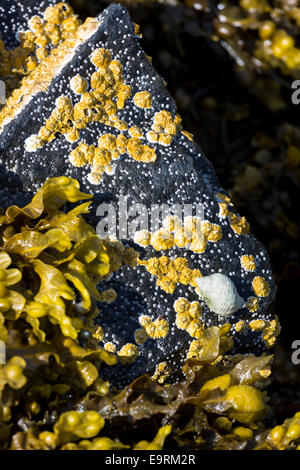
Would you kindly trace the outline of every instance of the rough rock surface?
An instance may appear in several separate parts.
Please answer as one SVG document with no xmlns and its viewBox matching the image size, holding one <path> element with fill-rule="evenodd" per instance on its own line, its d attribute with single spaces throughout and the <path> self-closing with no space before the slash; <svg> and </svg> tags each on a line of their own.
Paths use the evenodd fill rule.
<svg viewBox="0 0 300 470">
<path fill-rule="evenodd" d="M 107 369 L 107 376 L 120 386 L 142 373 L 157 368 L 157 373 L 174 374 L 189 351 L 192 358 L 203 327 L 231 323 L 236 352 L 258 353 L 273 344 L 276 326 L 271 310 L 275 289 L 268 256 L 263 246 L 250 234 L 247 221 L 237 213 L 226 192 L 220 187 L 214 170 L 188 132 L 183 131 L 174 100 L 170 96 L 161 77 L 155 71 L 140 45 L 138 32 L 124 7 L 113 3 L 101 15 L 79 27 L 76 34 L 57 45 L 8 100 L 0 115 L 0 157 L 3 168 L 1 196 L 3 206 L 25 200 L 28 194 L 40 186 L 48 177 L 66 175 L 78 179 L 82 190 L 95 194 L 95 202 L 90 218 L 96 224 L 100 219 L 96 215 L 96 206 L 103 202 L 112 204 L 119 215 L 119 196 L 127 196 L 127 205 L 144 204 L 150 216 L 151 204 L 190 205 L 203 208 L 203 218 L 190 220 L 185 233 L 176 218 L 163 217 L 164 229 L 139 232 L 134 238 L 116 232 L 120 239 L 140 252 L 140 262 L 134 267 L 126 264 L 100 287 L 114 289 L 118 297 L 111 303 L 101 303 L 98 321 L 104 332 L 103 343 L 108 350 L 124 351 L 124 363 Z M 234 282 L 239 296 L 246 300 L 244 307 L 224 317 L 212 312 L 196 291 L 196 278 L 218 272 L 225 274 Z M 0 7 L 8 2 L 0 0 Z"/>
</svg>

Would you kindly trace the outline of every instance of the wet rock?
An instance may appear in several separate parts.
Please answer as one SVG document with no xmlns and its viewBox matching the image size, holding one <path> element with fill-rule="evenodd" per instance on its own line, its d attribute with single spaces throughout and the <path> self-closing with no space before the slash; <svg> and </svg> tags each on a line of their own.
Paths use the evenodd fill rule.
<svg viewBox="0 0 300 470">
<path fill-rule="evenodd" d="M 78 179 L 82 190 L 94 193 L 95 203 L 89 217 L 102 237 L 105 222 L 117 220 L 116 231 L 108 232 L 140 253 L 137 266 L 129 259 L 111 278 L 100 285 L 100 290 L 113 289 L 117 295 L 116 299 L 109 298 L 100 304 L 98 322 L 104 331 L 103 344 L 107 350 L 116 351 L 120 358 L 119 365 L 105 369 L 106 377 L 121 386 L 146 371 L 174 378 L 187 355 L 196 358 L 203 327 L 231 323 L 236 352 L 258 353 L 273 345 L 279 327 L 271 311 L 275 288 L 268 256 L 263 246 L 251 235 L 248 222 L 237 213 L 229 197 L 221 187 L 212 167 L 190 134 L 184 131 L 173 100 L 139 44 L 139 32 L 123 6 L 112 4 L 95 19 L 89 19 L 72 34 L 51 47 L 48 56 L 43 59 L 8 100 L 0 115 L 0 158 L 6 172 L 14 173 L 20 182 L 18 194 L 27 193 L 39 187 L 48 177 L 64 175 Z M 234 295 L 241 300 L 223 316 L 210 309 L 210 292 L 202 296 L 197 284 L 197 278 L 221 272 L 234 282 Z M 121 248 L 117 241 L 111 241 L 111 256 L 119 257 Z M 2 201 L 10 204 L 11 185 L 6 186 Z M 214 284 L 212 295 L 227 295 L 223 287 Z"/>
</svg>

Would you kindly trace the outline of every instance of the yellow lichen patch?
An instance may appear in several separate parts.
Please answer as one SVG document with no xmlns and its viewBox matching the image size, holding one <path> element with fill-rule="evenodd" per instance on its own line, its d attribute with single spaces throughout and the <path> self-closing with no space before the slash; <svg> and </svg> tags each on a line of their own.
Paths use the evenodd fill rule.
<svg viewBox="0 0 300 470">
<path fill-rule="evenodd" d="M 277 316 L 276 315 L 274 320 L 268 322 L 263 331 L 263 339 L 267 347 L 267 348 L 271 348 L 275 343 L 276 339 L 279 334 L 281 330 L 281 328 L 279 320 Z"/>
<path fill-rule="evenodd" d="M 75 30 L 67 33 L 65 38 L 58 47 L 54 47 L 48 56 L 47 49 L 39 48 L 36 51 L 36 57 L 40 51 L 38 59 L 42 61 L 27 75 L 25 75 L 19 88 L 14 87 L 14 90 L 11 95 L 6 101 L 6 103 L 0 113 L 0 130 L 25 108 L 24 107 L 39 93 L 47 91 L 54 77 L 60 73 L 65 64 L 66 57 L 72 57 L 80 44 L 84 41 L 88 40 L 96 31 L 99 26 L 99 20 L 89 18 Z M 32 47 L 32 43 L 29 42 L 29 47 Z M 1 41 L 0 43 L 0 51 L 1 49 Z M 20 37 L 23 35 L 20 32 Z"/>
<path fill-rule="evenodd" d="M 134 27 L 134 34 L 140 38 L 142 37 L 142 34 L 140 32 L 140 25 L 136 23 L 133 23 Z"/>
<path fill-rule="evenodd" d="M 218 204 L 219 206 L 220 211 L 219 212 L 219 217 L 223 218 L 227 217 L 229 212 L 228 207 L 226 203 L 223 202 Z"/>
<path fill-rule="evenodd" d="M 171 375 L 171 369 L 167 363 L 168 362 L 162 362 L 157 365 L 154 373 L 151 378 L 152 380 L 156 381 L 160 384 L 163 384 L 167 378 Z"/>
<path fill-rule="evenodd" d="M 133 100 L 135 105 L 141 108 L 150 108 L 152 103 L 152 94 L 147 91 L 140 91 L 142 92 L 138 92 L 134 95 Z"/>
<path fill-rule="evenodd" d="M 256 268 L 256 264 L 255 259 L 253 255 L 242 255 L 240 259 L 242 267 L 246 270 L 249 271 L 254 271 Z"/>
<path fill-rule="evenodd" d="M 182 225 L 182 223 L 178 216 L 167 216 L 163 221 L 163 227 L 170 232 L 173 232 L 180 229 Z"/>
<path fill-rule="evenodd" d="M 191 342 L 190 345 L 187 355 L 187 359 L 191 358 L 198 359 L 199 356 L 202 351 L 203 348 L 201 343 L 199 340 L 195 340 Z"/>
<path fill-rule="evenodd" d="M 100 301 L 103 302 L 107 303 L 111 303 L 115 301 L 117 297 L 117 294 L 115 290 L 111 288 L 106 290 L 105 290 L 100 293 Z"/>
<path fill-rule="evenodd" d="M 231 227 L 238 235 L 245 234 L 245 235 L 249 234 L 250 226 L 245 217 L 240 216 L 234 213 L 229 211 L 228 207 L 233 205 L 229 197 L 221 193 L 216 193 L 217 198 L 220 211 L 219 216 L 223 218 L 228 217 L 229 221 L 230 221 Z"/>
<path fill-rule="evenodd" d="M 193 134 L 187 131 L 183 130 L 181 132 L 184 136 L 188 138 L 188 140 L 193 141 L 194 139 Z"/>
<path fill-rule="evenodd" d="M 197 253 L 203 253 L 206 248 L 207 242 L 211 242 L 215 243 L 219 241 L 222 237 L 222 231 L 220 226 L 212 223 L 208 221 L 202 221 L 196 217 L 189 217 L 184 220 L 184 227 L 185 231 L 189 231 L 192 233 L 192 237 L 189 249 Z"/>
<path fill-rule="evenodd" d="M 56 47 L 63 41 L 72 35 L 74 35 L 80 26 L 80 22 L 77 16 L 69 5 L 61 2 L 52 7 L 48 7 L 45 11 L 43 17 L 35 16 L 31 17 L 28 22 L 28 30 L 23 31 L 18 34 L 20 45 L 11 50 L 5 50 L 3 42 L 0 42 L 0 52 L 2 60 L 0 64 L 0 75 L 5 78 L 8 77 L 9 80 L 15 79 L 19 80 L 22 76 L 30 74 L 34 69 L 38 67 L 40 61 L 47 57 L 50 51 Z M 51 9 L 52 14 L 49 13 Z"/>
<path fill-rule="evenodd" d="M 249 297 L 246 304 L 246 309 L 247 307 L 249 311 L 253 313 L 257 311 L 259 308 L 259 299 L 256 297 Z"/>
<path fill-rule="evenodd" d="M 151 129 L 147 134 L 147 138 L 149 142 L 154 143 L 158 143 L 162 145 L 167 146 L 171 144 L 173 136 L 177 133 L 178 130 L 181 125 L 181 118 L 177 115 L 174 119 L 170 111 L 162 110 L 154 115 L 153 122 Z"/>
<path fill-rule="evenodd" d="M 139 138 L 140 140 L 143 136 L 142 130 L 137 126 L 132 126 L 134 127 L 129 128 L 128 133 L 129 131 L 130 136 L 134 138 Z"/>
<path fill-rule="evenodd" d="M 139 351 L 137 346 L 131 343 L 127 343 L 119 350 L 117 354 L 121 361 L 121 362 L 125 364 L 134 362 L 137 358 L 139 354 Z"/>
<path fill-rule="evenodd" d="M 193 270 L 188 267 L 188 262 L 185 258 L 179 257 L 172 260 L 164 255 L 159 258 L 151 258 L 146 261 L 138 260 L 138 264 L 144 265 L 149 273 L 157 277 L 157 285 L 167 293 L 172 293 L 176 290 L 177 283 L 181 283 L 185 285 L 189 284 L 196 288 L 195 278 L 200 277 L 201 275 L 200 271 L 196 269 Z"/>
<path fill-rule="evenodd" d="M 180 227 L 174 231 L 174 235 L 172 236 L 177 247 L 182 248 L 190 248 L 190 244 L 191 244 L 193 240 L 195 242 L 196 235 L 193 234 L 193 232 L 185 227 Z M 195 249 L 196 248 L 195 243 L 194 242 L 193 248 Z"/>
<path fill-rule="evenodd" d="M 70 81 L 70 86 L 72 91 L 77 94 L 81 94 L 85 93 L 88 87 L 88 83 L 86 79 L 78 74 L 77 75 L 73 77 Z"/>
<path fill-rule="evenodd" d="M 116 347 L 112 342 L 108 342 L 104 344 L 104 349 L 108 352 L 114 354 L 116 353 Z"/>
<path fill-rule="evenodd" d="M 118 109 L 123 109 L 125 103 L 130 96 L 131 94 L 131 87 L 123 83 L 119 85 L 117 92 L 117 105 Z M 123 128 L 119 129 L 122 130 L 122 129 Z"/>
<path fill-rule="evenodd" d="M 76 142 L 80 137 L 80 130 L 86 128 L 91 122 L 100 122 L 120 130 L 126 130 L 129 126 L 117 116 L 118 110 L 123 108 L 126 100 L 130 96 L 131 90 L 123 81 L 122 65 L 117 60 L 113 60 L 109 51 L 103 48 L 98 48 L 91 55 L 91 62 L 98 67 L 91 77 L 90 85 L 84 77 L 77 75 L 70 80 L 70 87 L 75 93 L 80 95 L 80 101 L 73 105 L 70 98 L 62 96 L 57 99 L 55 108 L 36 136 L 30 136 L 26 143 L 26 151 L 34 151 L 55 138 L 58 133 L 62 133 L 69 142 Z M 90 146 L 82 142 L 69 155 L 70 162 L 76 166 L 92 165 L 91 173 L 89 179 L 91 183 L 98 184 L 104 171 L 111 175 L 114 170 L 110 163 L 126 150 L 134 159 L 146 162 L 156 160 L 155 150 L 143 145 L 138 138 L 125 139 L 119 138 L 112 134 L 105 134 L 99 138 L 98 147 Z M 89 84 L 91 91 L 87 92 Z M 134 132 L 137 133 L 137 127 Z M 120 152 L 118 148 L 120 143 Z"/>
<path fill-rule="evenodd" d="M 101 167 L 94 165 L 92 167 L 91 173 L 88 174 L 87 178 L 90 183 L 94 185 L 98 185 L 101 182 L 102 178 L 103 170 Z"/>
<path fill-rule="evenodd" d="M 204 327 L 201 321 L 201 313 L 202 313 L 200 304 L 196 301 L 190 303 L 187 299 L 181 297 L 176 300 L 174 304 L 174 308 L 176 312 L 176 325 L 179 329 L 186 330 L 191 336 L 196 338 L 200 338 Z"/>
<path fill-rule="evenodd" d="M 43 18 L 47 21 L 53 24 L 57 24 L 57 25 L 62 23 L 67 19 L 69 18 L 72 13 L 72 9 L 68 4 L 61 2 L 54 6 L 50 6 L 44 11 Z"/>
<path fill-rule="evenodd" d="M 215 242 L 219 241 L 222 237 L 222 232 L 221 227 L 217 224 L 213 224 L 207 221 L 203 221 L 201 225 L 201 229 L 204 233 L 204 237 L 210 242 Z"/>
<path fill-rule="evenodd" d="M 110 52 L 107 49 L 103 48 L 99 48 L 95 50 L 91 54 L 90 58 L 92 63 L 98 68 L 103 69 L 107 69 L 112 59 Z"/>
<path fill-rule="evenodd" d="M 192 251 L 196 253 L 201 253 L 205 252 L 208 241 L 209 242 L 217 243 L 222 237 L 222 230 L 220 226 L 216 224 L 213 224 L 208 221 L 200 221 L 200 219 L 192 217 L 192 222 L 187 223 L 185 220 L 184 231 L 188 234 L 187 239 L 187 245 L 184 245 Z M 180 238 L 180 232 L 175 232 L 175 241 L 179 234 Z M 192 232 L 191 239 L 189 242 L 189 230 Z"/>
<path fill-rule="evenodd" d="M 73 113 L 73 107 L 71 99 L 66 96 L 62 95 L 58 97 L 55 103 L 56 105 L 50 116 L 47 120 L 45 125 L 39 131 L 37 135 L 41 142 L 41 148 L 45 143 L 50 142 L 55 138 L 56 133 L 60 133 L 65 134 L 68 140 L 68 135 L 74 134 Z M 78 132 L 75 136 L 76 141 L 79 137 Z M 29 150 L 28 146 L 26 141 L 26 149 Z"/>
<path fill-rule="evenodd" d="M 136 233 L 135 239 L 137 243 L 143 246 L 152 245 L 154 249 L 158 251 L 171 248 L 175 245 L 180 248 L 187 248 L 196 253 L 203 253 L 206 248 L 207 242 L 218 242 L 222 237 L 222 231 L 220 226 L 206 221 L 202 221 L 197 217 L 189 217 L 184 220 L 184 226 L 177 216 L 168 216 L 163 222 L 163 228 L 161 228 L 152 234 L 144 230 Z"/>
<path fill-rule="evenodd" d="M 169 325 L 167 321 L 165 319 L 161 318 L 156 319 L 152 321 L 150 316 L 146 315 L 142 315 L 139 319 L 139 321 L 141 325 L 145 330 L 147 334 L 150 338 L 155 339 L 165 338 L 169 331 Z"/>
<path fill-rule="evenodd" d="M 134 333 L 135 342 L 139 345 L 143 345 L 149 338 L 149 337 L 146 332 L 144 328 L 138 328 L 140 329 L 136 329 Z"/>
<path fill-rule="evenodd" d="M 183 297 L 179 297 L 174 303 L 174 308 L 177 313 L 183 313 L 188 312 L 188 311 L 190 307 L 190 303 L 187 299 Z"/>
<path fill-rule="evenodd" d="M 70 153 L 69 158 L 70 162 L 75 166 L 80 167 L 88 163 L 91 164 L 93 160 L 95 151 L 95 147 L 84 143 L 81 143 Z"/>
<path fill-rule="evenodd" d="M 102 327 L 100 326 L 98 326 L 92 335 L 98 342 L 99 340 L 99 342 L 103 340 L 104 336 L 104 332 Z"/>
<path fill-rule="evenodd" d="M 151 239 L 151 235 L 149 231 L 145 230 L 143 230 L 135 232 L 134 237 L 134 242 L 139 245 L 144 247 L 149 245 Z"/>
<path fill-rule="evenodd" d="M 110 278 L 111 274 L 117 271 L 121 268 L 123 264 L 127 265 L 134 268 L 137 264 L 139 253 L 130 247 L 125 247 L 120 241 L 113 239 L 107 239 L 102 240 L 109 258 L 109 272 L 105 278 Z"/>
<path fill-rule="evenodd" d="M 264 320 L 258 319 L 256 320 L 254 320 L 249 323 L 249 327 L 254 331 L 262 331 L 265 326 L 266 322 Z"/>
<path fill-rule="evenodd" d="M 117 140 L 116 136 L 113 134 L 103 134 L 98 140 L 98 153 L 100 153 L 102 152 L 101 151 L 105 150 L 111 153 L 111 158 L 116 160 L 119 156 L 119 154 Z M 100 155 L 97 160 L 97 150 L 95 153 L 95 162 L 99 164 L 102 164 L 101 157 L 102 159 L 101 154 Z"/>
<path fill-rule="evenodd" d="M 233 325 L 234 329 L 238 332 L 239 332 L 243 331 L 246 327 L 247 326 L 245 321 L 242 320 Z"/>
<path fill-rule="evenodd" d="M 118 159 L 122 151 L 123 153 L 123 148 L 119 148 L 118 144 L 123 142 L 112 134 L 103 134 L 98 140 L 98 146 L 88 145 L 82 142 L 70 153 L 69 158 L 70 162 L 75 166 L 82 166 L 87 164 L 91 165 L 91 172 L 88 176 L 89 181 L 93 183 L 95 177 L 101 180 L 103 172 L 110 174 L 113 170 L 112 161 Z"/>
<path fill-rule="evenodd" d="M 155 232 L 150 236 L 150 238 L 149 244 L 151 244 L 156 251 L 171 249 L 174 245 L 175 247 L 175 241 L 171 233 L 165 229 L 163 227 Z"/>
<path fill-rule="evenodd" d="M 256 276 L 253 280 L 252 282 L 252 286 L 253 290 L 258 297 L 265 297 L 269 295 L 270 289 L 269 285 L 266 279 L 260 276 Z"/>
<path fill-rule="evenodd" d="M 217 192 L 216 194 L 218 199 L 220 200 L 228 206 L 229 204 L 229 206 L 233 206 L 233 202 L 232 204 L 230 197 L 224 194 Z"/>
<path fill-rule="evenodd" d="M 240 216 L 236 214 L 229 212 L 228 215 L 232 229 L 239 235 L 244 234 L 246 235 L 249 234 L 250 228 L 250 226 L 245 217 Z"/>
<path fill-rule="evenodd" d="M 155 151 L 147 145 L 143 145 L 140 139 L 138 138 L 131 138 L 128 140 L 127 147 L 127 151 L 128 153 L 134 160 L 143 162 L 147 163 L 156 161 L 157 156 L 156 155 Z"/>
</svg>

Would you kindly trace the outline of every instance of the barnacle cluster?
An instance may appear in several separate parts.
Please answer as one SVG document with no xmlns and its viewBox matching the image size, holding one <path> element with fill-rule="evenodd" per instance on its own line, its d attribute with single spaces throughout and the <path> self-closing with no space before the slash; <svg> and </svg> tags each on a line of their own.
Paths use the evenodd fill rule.
<svg viewBox="0 0 300 470">
<path fill-rule="evenodd" d="M 35 151 L 54 139 L 61 132 L 69 142 L 77 142 L 80 138 L 80 130 L 86 128 L 91 122 L 99 122 L 122 131 L 128 129 L 127 124 L 118 118 L 117 111 L 123 108 L 131 93 L 130 87 L 124 83 L 121 63 L 117 60 L 113 60 L 110 51 L 104 48 L 98 48 L 93 51 L 90 58 L 91 62 L 98 68 L 91 76 L 90 85 L 85 78 L 77 75 L 70 79 L 70 88 L 76 95 L 80 95 L 80 100 L 74 104 L 70 98 L 62 95 L 56 101 L 56 106 L 37 135 L 30 136 L 27 140 L 25 148 L 29 151 Z M 128 139 L 123 135 L 105 134 L 98 138 L 98 146 L 88 145 L 81 141 L 68 157 L 74 166 L 91 165 L 91 173 L 89 177 L 90 182 L 97 184 L 100 180 L 103 172 L 112 172 L 111 162 L 127 151 L 132 158 L 141 161 L 153 161 L 156 157 L 154 151 L 147 146 L 143 146 L 138 138 L 134 137 Z"/>
<path fill-rule="evenodd" d="M 178 114 L 173 120 L 172 114 L 166 110 L 162 110 L 154 115 L 153 122 L 151 129 L 147 134 L 147 138 L 149 142 L 154 143 L 158 143 L 162 145 L 167 146 L 171 144 L 173 136 L 177 133 L 178 128 L 180 128 L 181 124 L 181 119 Z"/>
<path fill-rule="evenodd" d="M 139 319 L 140 325 L 144 328 L 146 333 L 149 337 L 154 339 L 163 338 L 168 334 L 169 330 L 169 326 L 167 321 L 163 318 L 159 318 L 153 321 L 151 321 L 151 317 L 147 315 L 142 315 Z"/>
<path fill-rule="evenodd" d="M 171 259 L 166 256 L 162 256 L 158 258 L 155 257 L 145 261 L 138 259 L 138 264 L 145 266 L 148 272 L 157 278 L 156 284 L 167 293 L 173 293 L 175 290 L 178 283 L 185 285 L 189 284 L 196 287 L 195 277 L 196 278 L 202 275 L 198 269 L 189 269 L 187 259 L 178 256 L 176 259 Z"/>
<path fill-rule="evenodd" d="M 249 234 L 250 228 L 249 224 L 244 216 L 237 215 L 229 210 L 229 207 L 233 205 L 229 197 L 221 193 L 217 193 L 217 198 L 222 202 L 219 202 L 220 212 L 220 217 L 226 217 L 228 218 L 232 228 L 238 235 L 245 234 Z"/>
<path fill-rule="evenodd" d="M 143 132 L 136 126 L 128 127 L 127 123 L 118 117 L 118 111 L 122 109 L 131 94 L 131 88 L 124 82 L 122 65 L 119 61 L 112 58 L 110 51 L 104 48 L 98 48 L 93 51 L 90 57 L 91 62 L 98 69 L 91 75 L 90 83 L 83 77 L 78 74 L 70 78 L 70 88 L 74 94 L 80 96 L 80 101 L 73 103 L 69 97 L 62 95 L 57 98 L 54 109 L 38 133 L 27 138 L 25 146 L 27 151 L 34 152 L 61 134 L 71 143 L 79 141 L 78 145 L 69 153 L 69 160 L 74 166 L 81 167 L 85 165 L 90 165 L 91 171 L 87 178 L 91 184 L 98 184 L 104 172 L 111 175 L 114 171 L 113 162 L 121 155 L 127 152 L 134 160 L 142 162 L 152 162 L 156 160 L 156 154 L 154 149 L 142 143 Z M 100 136 L 98 140 L 98 146 L 86 144 L 84 141 L 80 141 L 80 130 L 84 129 L 93 122 L 101 123 L 114 129 L 121 131 L 118 135 L 108 133 Z M 178 131 L 176 125 L 171 126 L 172 115 L 163 110 L 154 122 L 166 122 L 166 132 L 174 134 Z M 133 99 L 134 104 L 143 108 L 151 107 L 151 95 L 145 91 L 136 94 Z M 127 130 L 130 136 L 128 139 L 122 132 Z"/>
<path fill-rule="evenodd" d="M 201 308 L 200 303 L 196 301 L 190 302 L 186 299 L 182 297 L 177 299 L 174 304 L 174 308 L 176 312 L 176 324 L 178 328 L 185 330 L 193 337 L 198 338 L 202 335 L 203 328 L 203 324 L 201 321 Z"/>
<path fill-rule="evenodd" d="M 222 230 L 220 225 L 210 222 L 206 220 L 202 220 L 198 217 L 185 217 L 183 225 L 178 216 L 172 216 L 168 215 L 163 221 L 163 227 L 151 233 L 146 230 L 137 231 L 134 236 L 134 241 L 141 246 L 146 246 L 151 245 L 157 251 L 169 249 L 175 246 L 182 248 L 187 248 L 195 253 L 204 253 L 208 242 L 217 243 L 222 237 Z"/>
</svg>

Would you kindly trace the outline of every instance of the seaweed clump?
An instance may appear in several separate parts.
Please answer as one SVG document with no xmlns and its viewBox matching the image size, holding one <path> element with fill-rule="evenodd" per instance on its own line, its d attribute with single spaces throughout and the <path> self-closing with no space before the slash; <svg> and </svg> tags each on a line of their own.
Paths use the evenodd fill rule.
<svg viewBox="0 0 300 470">
<path fill-rule="evenodd" d="M 70 390 L 74 393 L 97 382 L 99 364 L 103 361 L 107 364 L 114 364 L 116 359 L 97 345 L 97 340 L 90 340 L 90 347 L 81 348 L 79 335 L 83 332 L 97 336 L 92 327 L 92 318 L 97 315 L 96 303 L 102 300 L 96 286 L 110 271 L 109 257 L 104 243 L 81 215 L 88 212 L 90 202 L 85 202 L 66 212 L 60 210 L 64 204 L 89 199 L 90 195 L 80 192 L 79 183 L 71 178 L 60 177 L 48 180 L 37 192 L 30 203 L 22 209 L 16 206 L 10 206 L 0 218 L 0 278 L 0 340 L 6 345 L 7 363 L 0 366 L 0 388 L 1 400 L 0 413 L 2 424 L 0 431 L 2 443 L 10 435 L 13 424 L 19 420 L 21 408 L 31 416 L 39 416 L 52 396 L 55 401 L 62 396 L 66 397 Z"/>
</svg>

